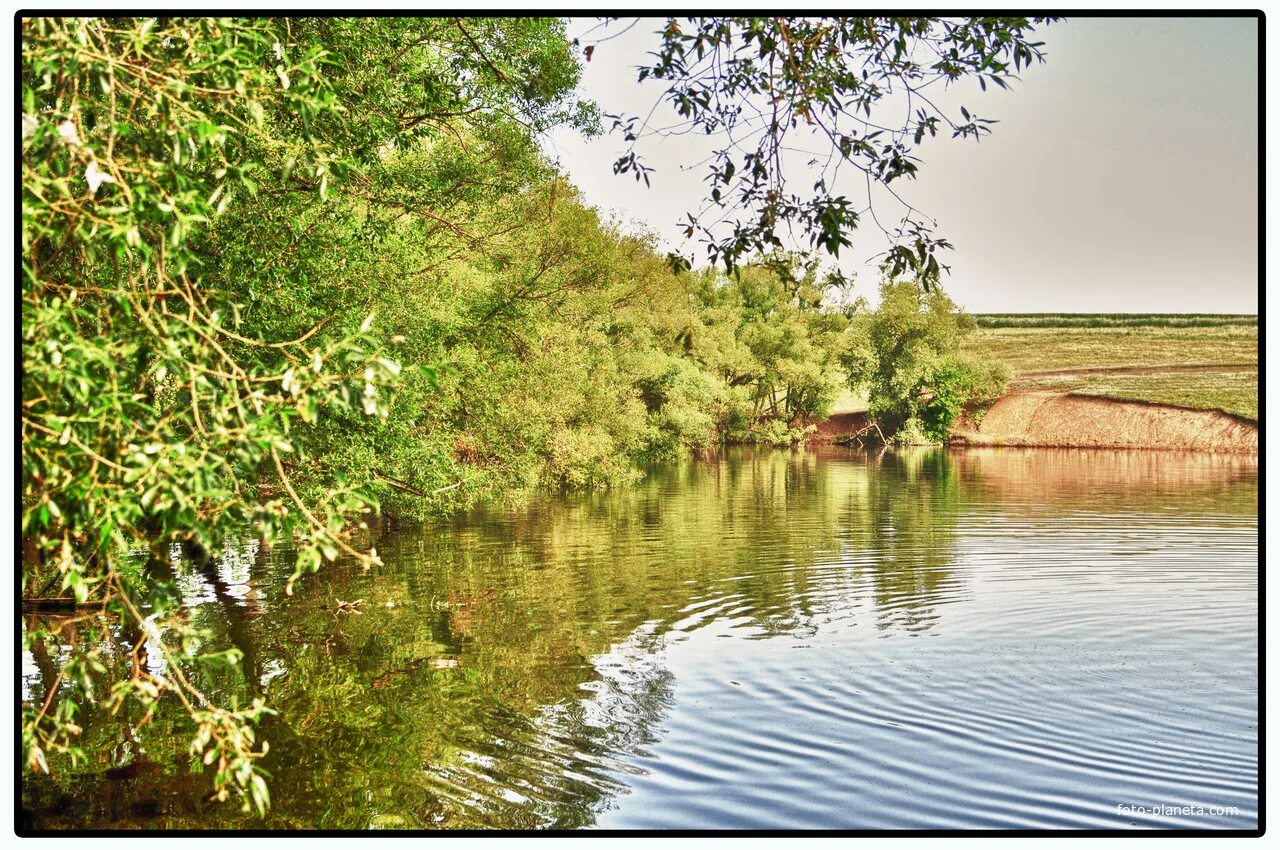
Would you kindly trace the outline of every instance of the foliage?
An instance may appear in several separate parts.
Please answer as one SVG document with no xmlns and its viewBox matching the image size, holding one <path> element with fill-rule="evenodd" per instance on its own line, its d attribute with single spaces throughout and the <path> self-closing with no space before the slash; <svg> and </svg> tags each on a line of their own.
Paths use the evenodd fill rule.
<svg viewBox="0 0 1280 850">
<path fill-rule="evenodd" d="M 892 433 L 891 442 L 900 446 L 925 446 L 934 445 L 939 441 L 926 432 L 925 426 L 919 417 L 913 416 L 907 419 Z"/>
<path fill-rule="evenodd" d="M 940 360 L 930 382 L 932 397 L 920 412 L 924 434 L 940 441 L 948 436 L 956 419 L 966 410 L 980 412 L 993 403 L 1002 395 L 1009 379 L 1009 367 L 997 362 L 986 362 L 962 354 Z"/>
<path fill-rule="evenodd" d="M 841 283 L 810 258 L 778 252 L 777 225 L 800 221 L 815 248 L 836 253 L 858 218 L 849 202 L 824 192 L 811 203 L 785 194 L 776 146 L 798 119 L 826 123 L 876 104 L 890 78 L 922 85 L 933 75 L 998 79 L 1037 56 L 1028 21 L 761 21 L 718 25 L 700 38 L 668 26 L 651 73 L 688 101 L 690 121 L 730 129 L 712 96 L 735 98 L 776 85 L 779 120 L 751 162 L 718 159 L 712 200 L 756 209 L 760 220 L 710 252 L 731 270 L 673 271 L 650 234 L 628 232 L 588 207 L 539 150 L 539 134 L 558 125 L 596 132 L 598 110 L 575 96 L 581 61 L 558 20 L 542 18 L 22 18 L 22 591 L 25 597 L 66 595 L 124 633 L 131 655 L 109 659 L 109 639 L 78 641 L 41 703 L 23 706 L 24 762 L 35 771 L 85 755 L 77 742 L 84 710 L 102 703 L 145 724 L 162 715 L 189 734 L 196 769 L 210 768 L 215 793 L 261 815 L 270 801 L 261 766 L 268 745 L 255 726 L 273 710 L 242 687 L 256 675 L 245 641 L 220 641 L 179 605 L 177 588 L 235 539 L 294 549 L 282 589 L 338 557 L 367 569 L 379 565 L 370 522 L 375 513 L 416 520 L 542 483 L 596 489 L 636 479 L 638 462 L 709 448 L 722 439 L 796 443 L 833 404 L 850 319 L 829 304 Z M 931 367 L 890 368 L 879 402 L 888 408 L 897 392 L 935 429 L 981 376 L 949 356 L 950 336 L 912 352 Z M 914 171 L 901 138 L 840 129 L 841 154 L 882 184 Z M 940 268 L 930 252 L 946 244 L 915 230 L 911 257 L 891 255 L 932 282 Z M 24 632 L 24 649 L 45 655 L 65 626 L 44 624 Z M 911 61 L 911 45 L 929 43 L 958 52 L 932 71 Z M 697 53 L 733 55 L 735 83 L 691 61 Z M 846 60 L 823 51 L 841 42 L 880 76 L 850 77 Z M 982 132 L 986 122 L 966 115 L 965 136 Z M 866 52 L 896 31 L 892 49 Z M 773 69 L 746 60 L 758 50 Z"/>
<path fill-rule="evenodd" d="M 705 449 L 724 431 L 728 430 L 736 414 L 740 415 L 745 401 L 742 393 L 727 385 L 723 380 L 684 357 L 666 354 L 654 359 L 660 371 L 642 377 L 638 383 L 648 414 L 645 454 L 654 459 L 676 459 L 691 449 Z"/>
<path fill-rule="evenodd" d="M 881 288 L 881 301 L 878 309 L 854 314 L 840 359 L 852 388 L 868 390 L 869 410 L 898 441 L 910 444 L 945 441 L 956 418 L 969 405 L 988 404 L 1001 394 L 1009 374 L 1003 365 L 960 355 L 961 340 L 975 328 L 971 318 L 958 310 L 949 297 L 936 286 L 929 292 L 911 281 L 885 281 Z"/>
<path fill-rule="evenodd" d="M 956 112 L 939 108 L 929 87 L 974 79 L 985 92 L 988 82 L 1004 89 L 1030 64 L 1044 61 L 1041 42 L 1031 40 L 1036 26 L 1053 18 L 805 17 L 700 17 L 667 19 L 657 34 L 660 41 L 650 63 L 638 68 L 638 81 L 657 80 L 666 86 L 661 96 L 681 118 L 675 127 L 655 128 L 637 116 L 610 115 L 629 146 L 615 162 L 614 171 L 648 181 L 652 170 L 637 148 L 644 137 L 694 131 L 717 137 L 705 181 L 709 197 L 702 209 L 688 213 L 685 236 L 700 235 L 710 259 L 732 269 L 745 258 L 783 246 L 781 232 L 797 231 L 813 250 L 837 256 L 866 216 L 871 215 L 871 186 L 880 188 L 904 210 L 883 263 L 891 277 L 912 273 L 931 287 L 942 270 L 937 253 L 951 244 L 933 235 L 922 215 L 898 197 L 892 183 L 917 177 L 920 159 L 914 154 L 924 140 L 942 134 L 979 140 L 996 122 L 961 105 Z M 820 149 L 798 181 L 813 191 L 796 191 L 787 180 L 787 150 L 796 146 Z M 866 204 L 859 185 L 854 197 L 840 192 L 836 179 L 841 166 L 860 174 L 866 184 Z"/>
<path fill-rule="evenodd" d="M 588 125 L 592 112 L 571 101 L 578 68 L 557 21 L 493 18 L 472 29 L 460 21 L 286 19 L 68 19 L 41 17 L 22 19 L 22 331 L 23 593 L 31 596 L 61 591 L 177 641 L 156 640 L 163 662 L 155 672 L 138 666 L 111 691 L 112 700 L 153 704 L 164 695 L 186 705 L 203 757 L 216 764 L 215 788 L 261 810 L 267 800 L 250 727 L 262 711 L 219 708 L 195 683 L 192 670 L 229 659 L 194 651 L 195 633 L 166 613 L 173 551 L 207 552 L 246 527 L 263 540 L 298 538 L 296 575 L 344 552 L 361 563 L 377 563 L 376 550 L 360 551 L 345 532 L 375 505 L 368 488 L 334 473 L 303 497 L 294 486 L 294 469 L 310 463 L 297 439 L 329 416 L 347 423 L 387 417 L 387 395 L 401 372 L 369 312 L 307 313 L 307 306 L 324 307 L 325 272 L 344 265 L 340 244 L 305 260 L 317 279 L 279 262 L 308 227 L 332 217 L 325 203 L 340 186 L 359 193 L 379 174 L 384 153 L 401 145 L 430 145 L 470 124 L 510 135 L 573 117 Z M 47 752 L 74 751 L 76 702 L 100 698 L 82 686 L 72 698 L 23 708 L 24 762 L 44 770 Z M 295 290 L 287 308 L 268 318 L 253 302 L 269 287 Z M 96 649 L 66 669 L 96 669 Z M 47 637 L 32 631 L 28 647 Z"/>
<path fill-rule="evenodd" d="M 796 424 L 827 415 L 840 388 L 835 378 L 836 352 L 847 321 L 843 312 L 829 305 L 829 295 L 842 285 L 833 275 L 821 276 L 816 261 L 792 254 L 772 252 L 730 276 L 708 269 L 696 277 L 695 297 L 699 308 L 696 323 L 689 328 L 688 345 L 693 358 L 722 379 L 727 386 L 741 390 L 753 423 L 765 418 Z M 774 435 L 761 440 L 775 443 Z"/>
</svg>

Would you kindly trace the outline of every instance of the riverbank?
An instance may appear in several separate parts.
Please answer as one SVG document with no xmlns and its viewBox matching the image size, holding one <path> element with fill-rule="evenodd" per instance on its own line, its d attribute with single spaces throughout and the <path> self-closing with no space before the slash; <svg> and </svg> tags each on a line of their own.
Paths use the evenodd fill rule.
<svg viewBox="0 0 1280 850">
<path fill-rule="evenodd" d="M 1249 454 L 1258 453 L 1258 332 L 1256 316 L 1096 315 L 1042 314 L 978 316 L 979 330 L 964 341 L 965 352 L 983 361 L 1007 363 L 1013 373 L 1004 395 L 982 414 L 962 417 L 953 431 L 953 444 L 987 446 L 1129 448 Z M 875 443 L 878 437 L 865 410 L 866 400 L 847 393 L 828 420 L 818 425 L 815 442 Z"/>
<path fill-rule="evenodd" d="M 1225 412 L 1138 401 L 1127 401 L 1074 393 L 1033 391 L 1007 393 L 980 416 L 963 416 L 957 423 L 950 442 L 957 445 L 1079 448 L 1150 449 L 1258 454 L 1258 424 L 1250 419 Z M 820 443 L 856 443 L 859 435 L 865 443 L 879 442 L 870 420 L 866 411 L 838 412 L 819 424 L 810 441 Z"/>
<path fill-rule="evenodd" d="M 1257 323 L 1199 326 L 1180 324 L 1177 317 L 1137 317 L 1118 315 L 1106 318 L 1110 321 L 1149 322 L 1138 326 L 1106 325 L 1084 328 L 1071 323 L 1077 316 L 1040 317 L 1040 321 L 1058 323 L 1041 327 L 983 327 L 964 341 L 964 349 L 975 358 L 1008 364 L 1013 374 L 1006 393 L 1048 392 L 1110 398 L 1123 401 L 1148 402 L 1176 407 L 1220 411 L 1256 422 L 1259 418 L 1258 364 L 1259 344 Z M 1217 317 L 1223 321 L 1242 321 L 1248 317 Z M 990 323 L 1003 318 L 988 316 L 979 321 Z"/>
<path fill-rule="evenodd" d="M 1031 391 L 1011 393 L 1000 398 L 980 418 L 963 417 L 953 432 L 952 442 L 964 445 L 1060 447 L 1138 448 L 1257 454 L 1259 434 L 1256 421 L 1220 411 L 1138 401 L 1127 401 L 1075 393 Z"/>
<path fill-rule="evenodd" d="M 967 417 L 956 425 L 954 441 L 971 445 L 997 445 L 1161 449 L 1250 454 L 1258 452 L 1258 330 L 1255 316 L 1135 316 L 1085 317 L 1064 315 L 1036 317 L 1037 326 L 1020 326 L 1014 317 L 988 316 L 966 346 L 973 355 L 1010 364 L 1014 373 L 1005 394 L 982 415 Z"/>
</svg>

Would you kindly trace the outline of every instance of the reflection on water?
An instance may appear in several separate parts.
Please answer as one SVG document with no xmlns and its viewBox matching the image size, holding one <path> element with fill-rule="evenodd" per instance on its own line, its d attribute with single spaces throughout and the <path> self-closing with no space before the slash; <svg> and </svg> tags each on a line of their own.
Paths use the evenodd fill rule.
<svg viewBox="0 0 1280 850">
<path fill-rule="evenodd" d="M 704 461 L 657 468 L 635 488 L 605 494 L 546 495 L 516 509 L 491 508 L 430 528 L 389 530 L 377 545 L 387 565 L 369 572 L 331 567 L 284 598 L 287 557 L 246 542 L 225 552 L 212 569 L 179 577 L 189 617 L 246 654 L 243 668 L 204 685 L 224 697 L 264 696 L 280 714 L 264 723 L 274 804 L 266 826 L 287 828 L 566 827 L 1254 827 L 1257 807 L 1257 464 L 1249 458 L 1134 452 L 1027 450 L 922 451 L 868 455 L 825 449 L 791 452 L 732 450 Z M 188 732 L 171 706 L 141 728 L 134 717 L 89 714 L 83 721 L 90 764 L 24 783 L 24 808 L 38 827 L 221 827 L 258 824 L 230 807 L 205 802 L 209 779 L 186 756 Z M 136 637 L 111 624 L 80 622 L 24 659 L 24 699 L 42 699 L 68 646 L 108 636 L 120 666 Z M 1233 806 L 1234 813 L 1170 817 L 1119 811 L 1118 806 Z M 365 599 L 362 615 L 334 613 L 334 599 Z"/>
</svg>

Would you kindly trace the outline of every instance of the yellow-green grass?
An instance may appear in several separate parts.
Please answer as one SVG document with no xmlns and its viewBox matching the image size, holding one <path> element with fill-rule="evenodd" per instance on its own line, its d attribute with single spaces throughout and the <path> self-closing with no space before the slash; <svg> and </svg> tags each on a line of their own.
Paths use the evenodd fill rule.
<svg viewBox="0 0 1280 850">
<path fill-rule="evenodd" d="M 966 339 L 965 350 L 978 357 L 1006 363 L 1014 373 L 1010 390 L 1058 390 L 1125 399 L 1220 410 L 1257 420 L 1258 416 L 1258 335 L 1256 326 L 1226 325 L 1222 326 L 1005 328 L 983 328 Z M 1141 372 L 1100 374 L 1033 374 L 1039 372 L 1076 369 L 1145 369 Z M 1215 366 L 1232 366 L 1232 369 L 1196 368 Z M 1174 367 L 1167 371 L 1158 371 L 1163 366 Z"/>
<path fill-rule="evenodd" d="M 1234 325 L 1257 327 L 1259 317 L 1255 314 L 1144 314 L 1122 313 L 1105 314 L 1089 313 L 1006 313 L 1002 314 L 973 314 L 978 327 L 991 328 L 1077 327 L 1197 327 Z"/>
<path fill-rule="evenodd" d="M 1258 331 L 1256 326 L 1221 326 L 1214 327 L 1018 328 L 979 329 L 966 339 L 965 349 L 978 356 L 1004 362 L 1015 372 L 1071 368 L 1095 368 L 1211 364 L 1219 365 L 1258 364 Z"/>
<path fill-rule="evenodd" d="M 1187 373 L 1150 373 L 1070 376 L 1065 379 L 1050 377 L 1020 379 L 1013 388 L 1020 390 L 1042 389 L 1066 391 L 1126 400 L 1144 401 L 1206 409 L 1215 409 L 1258 420 L 1258 374 L 1256 368 L 1248 371 L 1207 371 Z"/>
<path fill-rule="evenodd" d="M 832 407 L 831 414 L 836 414 L 858 412 L 867 410 L 868 406 L 867 394 L 863 391 L 855 392 L 843 386 Z"/>
</svg>

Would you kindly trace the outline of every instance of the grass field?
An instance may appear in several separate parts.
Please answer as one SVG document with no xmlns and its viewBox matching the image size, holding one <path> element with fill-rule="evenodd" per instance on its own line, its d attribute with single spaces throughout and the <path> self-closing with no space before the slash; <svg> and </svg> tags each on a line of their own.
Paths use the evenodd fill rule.
<svg viewBox="0 0 1280 850">
<path fill-rule="evenodd" d="M 978 316 L 980 328 L 966 341 L 965 349 L 976 356 L 1005 362 L 1014 373 L 1010 390 L 1046 389 L 1219 410 L 1258 419 L 1258 332 L 1256 316 L 1042 315 Z"/>
<path fill-rule="evenodd" d="M 975 356 L 1006 363 L 1013 373 L 1010 391 L 1053 390 L 1224 411 L 1256 420 L 1258 416 L 1258 328 L 1256 315 L 1164 314 L 987 314 L 974 316 L 980 328 L 965 341 L 964 349 Z M 866 395 L 845 390 L 836 398 L 833 414 L 866 410 Z"/>
<path fill-rule="evenodd" d="M 868 406 L 868 399 L 865 392 L 855 392 L 843 387 L 832 406 L 831 414 L 837 414 L 855 412 L 867 410 Z"/>
<path fill-rule="evenodd" d="M 1224 365 L 1257 364 L 1258 331 L 1256 326 L 1220 326 L 1216 327 L 1150 327 L 980 328 L 966 340 L 965 348 L 973 353 L 1003 361 L 1015 372 L 1086 367 L 1138 367 L 1211 364 Z"/>
<path fill-rule="evenodd" d="M 980 328 L 1083 327 L 1178 327 L 1258 326 L 1257 314 L 1127 314 L 1067 313 L 1006 313 L 1002 314 L 978 314 L 973 317 Z"/>
</svg>

